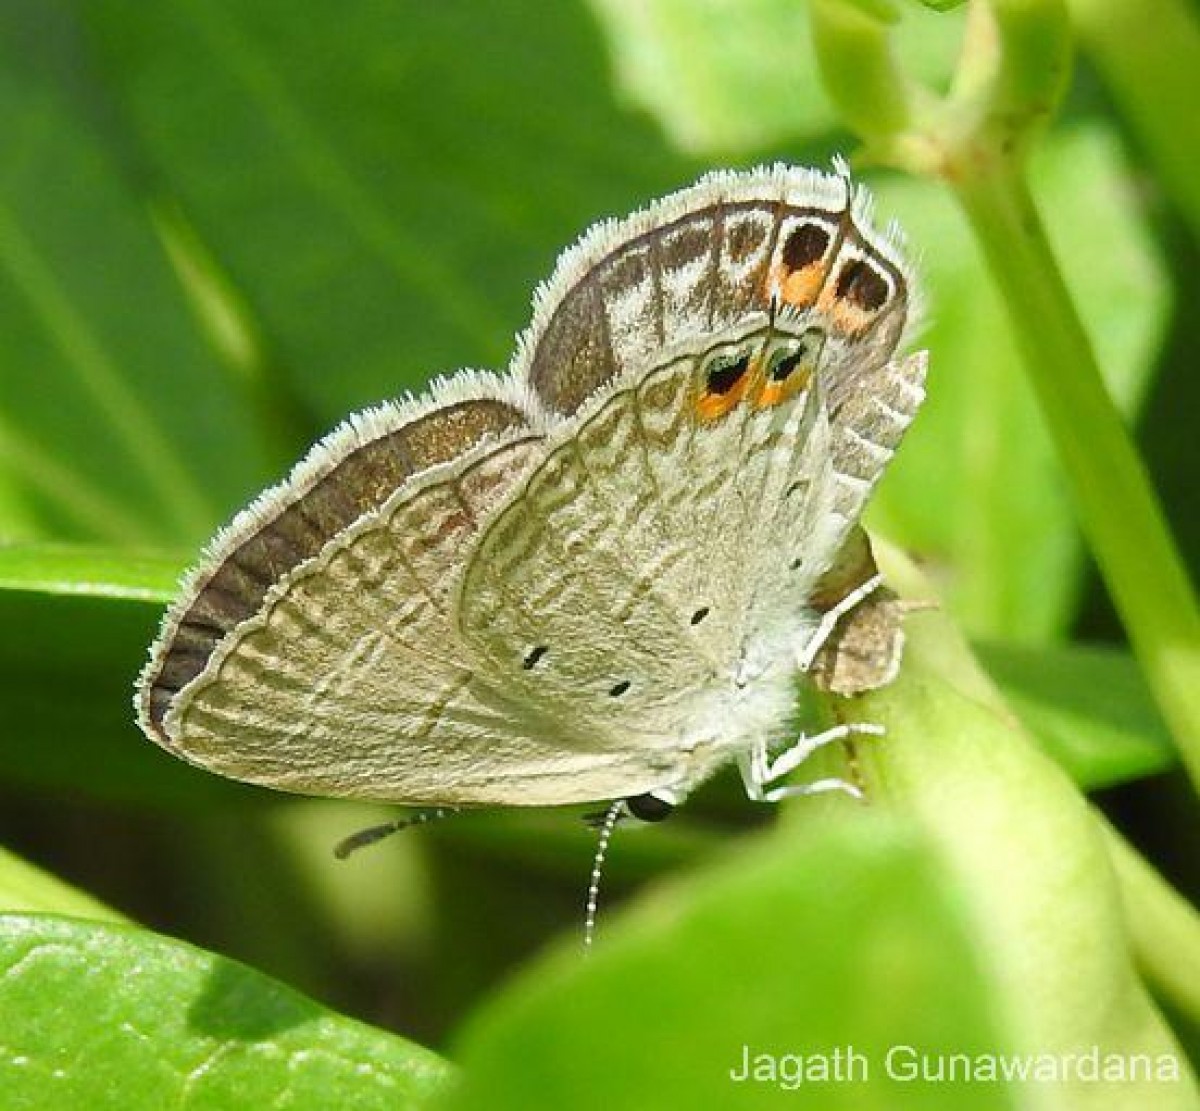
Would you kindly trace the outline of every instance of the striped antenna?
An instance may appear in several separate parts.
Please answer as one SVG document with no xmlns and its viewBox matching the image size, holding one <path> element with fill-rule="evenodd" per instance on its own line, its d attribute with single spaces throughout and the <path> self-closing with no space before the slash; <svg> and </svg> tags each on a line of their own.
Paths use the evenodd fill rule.
<svg viewBox="0 0 1200 1111">
<path fill-rule="evenodd" d="M 441 819 L 457 812 L 458 807 L 438 807 L 425 810 L 385 823 L 364 829 L 343 839 L 333 848 L 334 855 L 339 859 L 345 859 L 352 853 L 404 829 Z"/>
<path fill-rule="evenodd" d="M 625 811 L 625 799 L 618 799 L 613 802 L 606 812 L 601 826 L 588 889 L 584 933 L 584 942 L 585 950 L 590 949 L 594 941 L 600 882 L 605 859 L 612 834 L 619 819 Z"/>
</svg>

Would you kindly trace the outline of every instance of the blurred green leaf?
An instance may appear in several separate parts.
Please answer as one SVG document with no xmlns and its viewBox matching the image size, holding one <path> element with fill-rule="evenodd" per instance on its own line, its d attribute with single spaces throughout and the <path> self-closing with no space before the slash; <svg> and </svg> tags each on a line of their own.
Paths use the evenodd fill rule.
<svg viewBox="0 0 1200 1111">
<path fill-rule="evenodd" d="M 996 642 L 975 646 L 979 656 L 1008 703 L 1051 756 L 1086 790 L 1095 790 L 1168 770 L 1178 762 L 1178 753 L 1132 657 L 1128 653 L 1097 647 L 1065 647 L 1037 648 Z"/>
<path fill-rule="evenodd" d="M 353 407 L 424 384 L 431 374 L 463 365 L 503 365 L 511 355 L 513 334 L 528 321 L 531 289 L 547 273 L 558 250 L 597 216 L 624 211 L 694 174 L 648 127 L 614 105 L 596 35 L 579 5 L 525 3 L 309 6 L 301 19 L 287 0 L 255 0 L 238 4 L 169 0 L 148 7 L 133 0 L 103 0 L 86 8 L 96 54 L 133 130 L 138 162 L 161 180 L 258 325 L 258 335 L 322 424 L 337 420 Z"/>
<path fill-rule="evenodd" d="M 132 703 L 133 685 L 159 621 L 157 607 L 109 598 L 0 591 L 0 775 L 6 782 L 45 791 L 85 793 L 89 796 L 166 807 L 270 797 L 270 793 L 223 780 L 173 758 L 143 737 L 134 723 Z"/>
<path fill-rule="evenodd" d="M 588 0 L 609 42 L 616 80 L 629 101 L 650 113 L 677 149 L 737 160 L 784 144 L 823 139 L 840 126 L 813 61 L 807 4 L 792 0 Z M 953 44 L 961 30 L 959 20 L 933 17 L 909 4 L 898 10 L 886 0 L 863 1 L 874 16 L 902 19 L 900 32 L 916 72 L 935 83 L 948 77 Z"/>
<path fill-rule="evenodd" d="M 1016 1053 L 1064 1055 L 1093 1045 L 1100 1055 L 1145 1053 L 1181 1074 L 1181 1083 L 1161 1083 L 1152 1076 L 1130 1077 L 1126 1084 L 1097 1086 L 1081 1074 L 1063 1078 L 1053 1089 L 1061 1107 L 1191 1109 L 1198 1095 L 1194 1079 L 1182 1067 L 1180 1046 L 1137 974 L 1110 849 L 1082 795 L 1065 774 L 1031 743 L 984 675 L 958 630 L 944 611 L 928 610 L 910 615 L 904 667 L 894 684 L 860 697 L 849 714 L 882 725 L 887 732 L 856 747 L 854 767 L 868 799 L 923 831 L 944 869 L 943 881 L 959 893 L 965 913 L 975 926 L 980 957 L 988 971 L 1008 1045 Z M 912 597 L 928 596 L 929 588 L 912 565 L 887 555 L 884 563 L 891 583 Z M 1179 960 L 1195 961 L 1200 954 L 1183 951 Z"/>
<path fill-rule="evenodd" d="M 680 150 L 741 155 L 787 139 L 811 138 L 834 128 L 836 119 L 814 67 L 799 61 L 810 55 L 807 11 L 804 4 L 777 0 L 589 0 L 609 40 L 616 80 L 628 99 L 651 113 Z"/>
<path fill-rule="evenodd" d="M 928 400 L 872 505 L 869 518 L 882 532 L 929 560 L 953 611 L 973 636 L 1041 642 L 1067 629 L 1077 606 L 1083 568 L 1082 545 L 1048 436 L 1021 369 L 1006 320 L 968 230 L 949 197 L 934 186 L 909 179 L 889 179 L 878 184 L 879 209 L 899 217 L 916 249 L 928 287 L 929 326 L 917 340 L 931 349 Z M 1169 301 L 1166 277 L 1136 203 L 1115 137 L 1099 125 L 1048 135 L 1033 180 L 1066 275 L 1093 340 L 1110 389 L 1125 413 L 1134 413 L 1145 390 L 1160 347 Z"/>
<path fill-rule="evenodd" d="M 1068 0 L 1083 48 L 1106 82 L 1107 88 L 1147 156 L 1153 161 L 1162 187 L 1171 194 L 1183 216 L 1189 220 L 1193 237 L 1200 236 L 1200 189 L 1195 168 L 1200 157 L 1200 133 L 1192 108 L 1200 96 L 1200 23 L 1195 4 L 1184 0 Z"/>
<path fill-rule="evenodd" d="M 0 913 L 23 912 L 59 914 L 111 922 L 124 922 L 123 916 L 92 897 L 39 868 L 0 848 Z"/>
<path fill-rule="evenodd" d="M 969 929 L 930 856 L 902 825 L 872 815 L 853 821 L 827 817 L 732 852 L 723 867 L 659 890 L 630 914 L 601 919 L 601 936 L 589 961 L 575 943 L 532 968 L 474 1017 L 458 1043 L 465 1084 L 448 1102 L 454 1108 L 737 1108 L 781 1105 L 818 1092 L 821 1108 L 963 1107 L 958 1086 L 899 1082 L 885 1075 L 885 1057 L 893 1044 L 970 1052 L 994 1051 L 1003 1043 Z M 820 1083 L 732 1082 L 730 1075 L 743 1061 L 743 1045 L 753 1054 L 824 1054 L 851 1045 L 866 1061 L 865 1071 Z M 974 1109 L 1016 1106 L 1001 1086 L 972 1088 Z"/>
<path fill-rule="evenodd" d="M 179 558 L 155 552 L 137 552 L 107 547 L 42 542 L 0 545 L 0 590 L 16 590 L 36 593 L 80 595 L 165 604 L 175 595 L 183 564 Z"/>
<path fill-rule="evenodd" d="M 212 527 L 222 512 L 262 478 L 261 456 L 235 390 L 191 319 L 146 210 L 116 160 L 105 93 L 94 79 L 65 6 L 12 0 L 0 28 L 0 112 L 5 122 L 5 156 L 0 166 L 0 436 L 0 468 L 27 491 L 12 523 L 0 516 L 0 535 L 54 534 L 129 543 L 194 542 Z M 0 496 L 0 512 L 14 512 Z"/>
<path fill-rule="evenodd" d="M 243 966 L 145 931 L 49 916 L 0 915 L 0 1027 L 5 1031 L 0 1080 L 7 1106 L 33 1111 L 88 1107 L 91 1111 L 175 1108 L 195 1109 L 287 1107 L 296 1111 L 341 1107 L 393 1109 L 424 1107 L 448 1079 L 450 1067 L 430 1051 L 337 1015 Z"/>
</svg>

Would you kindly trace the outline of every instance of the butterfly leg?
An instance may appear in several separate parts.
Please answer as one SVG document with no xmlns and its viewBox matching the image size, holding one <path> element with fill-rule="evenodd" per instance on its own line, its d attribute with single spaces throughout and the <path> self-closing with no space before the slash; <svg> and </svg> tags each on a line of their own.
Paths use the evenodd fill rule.
<svg viewBox="0 0 1200 1111">
<path fill-rule="evenodd" d="M 885 732 L 884 726 L 868 723 L 848 723 L 838 725 L 812 736 L 802 736 L 794 745 L 787 749 L 772 761 L 767 762 L 764 782 L 772 782 L 791 772 L 808 758 L 813 752 L 827 744 L 855 735 L 883 736 Z"/>
<path fill-rule="evenodd" d="M 797 663 L 800 670 L 804 672 L 810 670 L 818 653 L 835 629 L 839 620 L 847 613 L 882 586 L 882 577 L 876 574 L 848 593 L 833 607 L 823 615 L 815 631 L 798 654 Z"/>
<path fill-rule="evenodd" d="M 747 793 L 752 800 L 773 802 L 785 798 L 834 790 L 842 790 L 855 797 L 862 798 L 859 789 L 841 779 L 822 779 L 809 784 L 781 786 L 767 790 L 767 785 L 790 773 L 818 749 L 830 743 L 855 735 L 882 736 L 886 730 L 881 726 L 869 723 L 844 723 L 810 736 L 801 736 L 798 741 L 775 758 L 771 758 L 765 742 L 757 744 L 745 753 L 739 761 L 739 766 Z"/>
<path fill-rule="evenodd" d="M 862 791 L 856 786 L 848 781 L 836 778 L 826 778 L 806 784 L 787 785 L 766 791 L 763 795 L 762 801 L 773 803 L 786 799 L 836 791 L 842 792 L 857 800 L 862 800 L 863 796 Z"/>
</svg>

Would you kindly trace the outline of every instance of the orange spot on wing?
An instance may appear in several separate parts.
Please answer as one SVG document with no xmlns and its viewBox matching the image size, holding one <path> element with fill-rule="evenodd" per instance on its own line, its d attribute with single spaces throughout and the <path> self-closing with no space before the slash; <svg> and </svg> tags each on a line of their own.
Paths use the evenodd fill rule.
<svg viewBox="0 0 1200 1111">
<path fill-rule="evenodd" d="M 853 336 L 865 330 L 877 314 L 875 311 L 865 310 L 853 304 L 845 298 L 836 298 L 832 313 L 832 321 L 836 331 L 846 335 Z"/>
<path fill-rule="evenodd" d="M 807 308 L 817 299 L 825 279 L 827 268 L 818 263 L 814 263 L 788 273 L 780 285 L 780 295 L 785 302 L 797 308 Z"/>
<path fill-rule="evenodd" d="M 722 394 L 706 391 L 702 394 L 697 403 L 697 410 L 702 421 L 711 422 L 721 418 L 734 408 L 745 396 L 751 373 L 747 371 L 729 390 Z"/>
<path fill-rule="evenodd" d="M 821 290 L 815 302 L 815 310 L 828 316 L 834 333 L 845 336 L 853 337 L 865 330 L 876 316 L 878 311 L 864 309 L 856 305 L 847 298 L 839 296 L 833 283 L 828 283 Z"/>
<path fill-rule="evenodd" d="M 853 337 L 866 329 L 878 313 L 876 309 L 865 309 L 837 291 L 837 282 L 829 279 L 834 258 L 828 262 L 817 261 L 791 271 L 781 262 L 772 267 L 768 280 L 767 297 L 777 296 L 785 303 L 800 309 L 812 309 L 829 317 L 833 331 L 845 336 Z"/>
<path fill-rule="evenodd" d="M 785 383 L 767 381 L 755 401 L 756 407 L 763 408 L 775 405 L 784 400 L 785 392 Z"/>
<path fill-rule="evenodd" d="M 755 405 L 760 408 L 764 408 L 780 404 L 793 398 L 807 386 L 811 376 L 811 367 L 798 367 L 784 381 L 766 380 L 755 399 Z"/>
<path fill-rule="evenodd" d="M 817 299 L 826 280 L 829 268 L 821 260 L 796 269 L 790 269 L 781 262 L 773 266 L 769 274 L 766 293 L 768 297 L 776 296 L 782 301 L 794 307 L 802 309 L 810 307 Z"/>
</svg>

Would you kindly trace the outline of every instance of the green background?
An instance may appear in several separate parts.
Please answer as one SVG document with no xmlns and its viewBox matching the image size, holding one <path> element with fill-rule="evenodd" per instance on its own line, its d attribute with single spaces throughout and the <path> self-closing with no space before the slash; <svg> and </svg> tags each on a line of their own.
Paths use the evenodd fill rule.
<svg viewBox="0 0 1200 1111">
<path fill-rule="evenodd" d="M 793 806 L 783 820 L 742 800 L 736 782 L 719 780 L 664 827 L 619 834 L 607 874 L 599 954 L 585 966 L 577 949 L 593 838 L 574 813 L 471 814 L 337 864 L 329 847 L 386 810 L 281 797 L 196 772 L 153 748 L 132 725 L 130 689 L 174 581 L 214 529 L 348 413 L 464 365 L 501 369 L 558 252 L 598 218 L 626 212 L 712 168 L 784 160 L 822 166 L 854 145 L 819 86 L 803 3 L 663 0 L 285 3 L 280 0 L 6 0 L 0 22 L 0 838 L 0 910 L 48 913 L 0 918 L 0 1107 L 192 1107 L 425 1105 L 461 1065 L 455 1106 L 737 1106 L 801 1097 L 724 1080 L 743 1041 L 771 1048 L 902 1042 L 992 1048 L 1025 1044 L 966 896 L 920 822 Z M 870 510 L 868 524 L 914 556 L 1035 740 L 1186 893 L 1200 890 L 1194 812 L 1166 736 L 1083 545 L 1000 304 L 964 220 L 938 185 L 865 167 L 882 218 L 899 217 L 916 248 L 931 307 L 918 341 L 932 351 L 928 401 Z M 1100 18 L 1079 6 L 1081 57 L 1067 101 L 1033 158 L 1032 185 L 1113 395 L 1131 422 L 1188 564 L 1200 564 L 1200 497 L 1192 422 L 1199 405 L 1195 212 L 1128 99 Z M 818 1107 L 1023 1106 L 1005 1087 L 897 1086 L 823 1087 Z M 962 19 L 909 7 L 900 34 L 913 69 L 944 82 Z M 192 945 L 247 963 L 371 1027 L 341 1017 L 250 970 Z M 1194 113 L 1179 117 L 1180 142 L 1197 147 Z M 1037 925 L 1069 940 L 1074 918 Z M 118 909 L 130 926 L 51 875 Z"/>
</svg>

